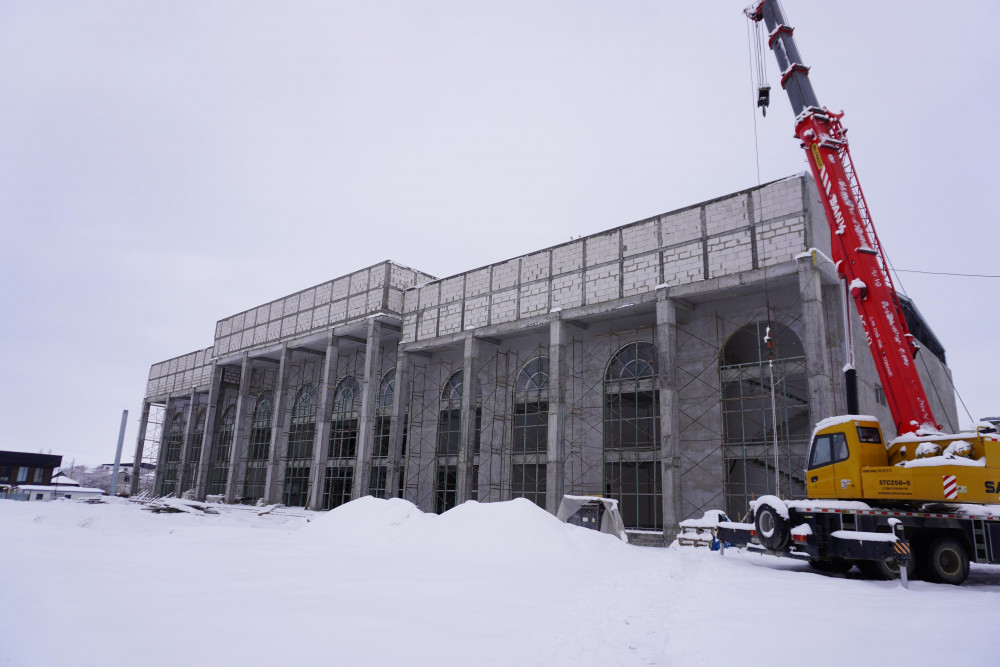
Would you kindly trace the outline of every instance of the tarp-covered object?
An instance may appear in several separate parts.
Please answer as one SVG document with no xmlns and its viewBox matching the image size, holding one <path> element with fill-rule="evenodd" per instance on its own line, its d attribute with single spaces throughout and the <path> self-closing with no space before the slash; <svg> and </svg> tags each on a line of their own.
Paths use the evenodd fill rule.
<svg viewBox="0 0 1000 667">
<path fill-rule="evenodd" d="M 624 541 L 629 542 L 618 506 L 617 500 L 595 496 L 586 496 L 564 495 L 557 513 L 557 518 L 564 522 L 590 527 L 605 533 L 613 535 Z M 588 519 L 595 519 L 596 525 L 591 525 Z"/>
</svg>

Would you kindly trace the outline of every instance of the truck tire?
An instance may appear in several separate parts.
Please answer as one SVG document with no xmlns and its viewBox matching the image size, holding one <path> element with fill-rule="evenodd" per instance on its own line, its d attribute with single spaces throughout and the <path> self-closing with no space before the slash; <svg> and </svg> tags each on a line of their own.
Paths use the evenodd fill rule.
<svg viewBox="0 0 1000 667">
<path fill-rule="evenodd" d="M 766 502 L 762 502 L 757 505 L 755 516 L 755 526 L 759 543 L 768 550 L 780 551 L 786 548 L 790 540 L 790 529 L 789 522 L 771 505 Z"/>
<path fill-rule="evenodd" d="M 879 580 L 892 580 L 900 578 L 900 562 L 893 559 L 881 560 L 883 561 L 865 560 L 860 560 L 855 563 L 861 573 L 866 579 Z M 913 579 L 916 572 L 915 560 L 912 557 L 907 563 L 907 575 L 908 579 Z"/>
<path fill-rule="evenodd" d="M 946 584 L 959 585 L 968 577 L 970 567 L 969 560 L 965 549 L 959 541 L 950 537 L 942 537 L 934 541 L 926 555 L 925 569 L 928 580 Z"/>
</svg>

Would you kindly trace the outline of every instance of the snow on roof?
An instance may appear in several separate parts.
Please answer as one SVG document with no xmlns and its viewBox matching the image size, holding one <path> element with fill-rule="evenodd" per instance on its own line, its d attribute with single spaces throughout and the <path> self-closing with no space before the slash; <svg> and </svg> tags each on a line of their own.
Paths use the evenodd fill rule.
<svg viewBox="0 0 1000 667">
<path fill-rule="evenodd" d="M 66 486 L 80 486 L 79 482 L 69 477 L 63 473 L 58 473 L 53 476 L 51 481 L 53 485 Z"/>
<path fill-rule="evenodd" d="M 71 487 L 64 485 L 19 485 L 14 487 L 15 490 L 29 491 L 60 492 L 81 493 L 92 493 L 103 494 L 105 493 L 103 489 L 88 487 L 83 487 L 79 486 Z"/>
</svg>

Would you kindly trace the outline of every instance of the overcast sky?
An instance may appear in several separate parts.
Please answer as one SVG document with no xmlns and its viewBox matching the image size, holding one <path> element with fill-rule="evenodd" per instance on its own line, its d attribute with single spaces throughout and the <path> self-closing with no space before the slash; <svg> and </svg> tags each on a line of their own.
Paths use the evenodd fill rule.
<svg viewBox="0 0 1000 667">
<path fill-rule="evenodd" d="M 0 347 L 6 356 L 0 383 L 0 449 L 58 453 L 65 464 L 113 461 L 121 410 L 130 410 L 124 458 L 130 460 L 150 364 L 211 345 L 217 319 L 386 259 L 443 277 L 758 184 L 745 0 L 703 2 L 457 1 L 443 2 L 2 0 L 0 16 Z M 1000 7 L 997 2 L 871 1 L 811 2 L 788 0 L 783 4 L 822 105 L 845 112 L 853 155 L 879 234 L 895 268 L 1000 275 L 996 204 Z M 947 350 L 957 389 L 974 418 L 1000 413 L 996 388 L 999 279 L 901 273 L 902 289 L 914 299 Z M 766 54 L 774 100 L 767 118 L 757 117 L 761 182 L 807 170 L 771 53 Z"/>
</svg>

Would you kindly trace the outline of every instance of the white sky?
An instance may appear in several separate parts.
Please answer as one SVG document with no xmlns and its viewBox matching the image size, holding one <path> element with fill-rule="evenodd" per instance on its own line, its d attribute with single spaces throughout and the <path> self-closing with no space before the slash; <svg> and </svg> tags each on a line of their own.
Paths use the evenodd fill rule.
<svg viewBox="0 0 1000 667">
<path fill-rule="evenodd" d="M 482 1 L 358 2 L 3 0 L 0 9 L 0 343 L 6 355 L 0 390 L 0 449 L 54 452 L 90 464 L 112 461 L 122 408 L 130 411 L 124 458 L 130 459 L 150 364 L 211 345 L 217 319 L 388 258 L 443 277 L 757 184 L 745 1 L 677 2 Z M 1000 142 L 991 127 L 998 107 L 1000 4 L 970 1 L 949 9 L 931 1 L 810 3 L 786 0 L 784 6 L 821 103 L 846 113 L 853 156 L 883 244 L 896 268 L 1000 275 L 993 196 Z M 943 343 L 960 393 L 974 418 L 1000 413 L 995 387 L 998 280 L 904 273 L 901 281 Z M 762 182 L 807 170 L 771 53 L 767 55 L 773 102 L 767 119 L 757 118 Z"/>
</svg>

